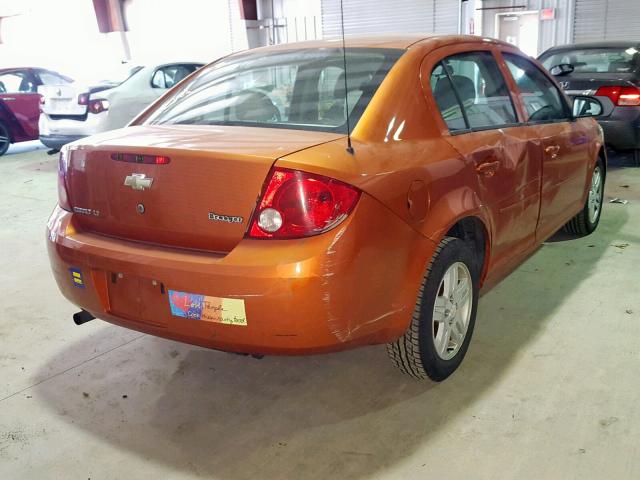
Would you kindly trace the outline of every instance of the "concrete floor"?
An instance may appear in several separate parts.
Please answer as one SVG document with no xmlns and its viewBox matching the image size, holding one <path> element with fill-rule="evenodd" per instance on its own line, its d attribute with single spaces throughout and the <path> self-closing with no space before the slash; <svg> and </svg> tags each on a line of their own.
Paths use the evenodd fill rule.
<svg viewBox="0 0 640 480">
<path fill-rule="evenodd" d="M 61 297 L 50 275 L 44 244 L 44 224 L 56 200 L 56 159 L 32 144 L 0 159 L 0 428 L 0 479 L 68 479 L 209 478 L 230 480 L 438 478 L 449 479 L 640 479 L 640 355 L 640 169 L 620 168 L 610 170 L 606 194 L 629 199 L 629 205 L 607 203 L 598 233 L 580 240 L 554 239 L 500 285 L 481 299 L 474 339 L 460 371 L 440 385 L 413 381 L 393 369 L 382 346 L 326 356 L 254 359 L 212 351 L 146 336 L 98 321 L 77 328 L 70 319 L 76 309 Z"/>
</svg>

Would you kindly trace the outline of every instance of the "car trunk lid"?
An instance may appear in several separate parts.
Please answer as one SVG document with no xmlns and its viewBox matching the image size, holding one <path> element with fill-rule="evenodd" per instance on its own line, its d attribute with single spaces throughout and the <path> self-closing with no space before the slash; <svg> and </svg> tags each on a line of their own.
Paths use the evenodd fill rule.
<svg viewBox="0 0 640 480">
<path fill-rule="evenodd" d="M 629 73 L 571 73 L 573 74 L 563 76 L 555 77 L 558 82 L 568 95 L 576 96 L 577 95 L 594 95 L 598 88 L 605 86 L 631 86 L 635 85 L 635 78 L 633 74 Z"/>
<path fill-rule="evenodd" d="M 74 115 L 81 116 L 87 113 L 87 106 L 78 103 L 78 98 L 81 93 L 88 92 L 88 88 L 78 84 L 55 85 L 43 85 L 38 87 L 38 91 L 43 97 L 42 112 L 48 115 Z"/>
<path fill-rule="evenodd" d="M 322 132 L 231 126 L 137 126 L 106 133 L 92 138 L 91 146 L 73 146 L 66 182 L 71 203 L 79 227 L 84 230 L 131 240 L 170 246 L 222 252 L 228 252 L 242 239 L 268 173 L 275 160 L 290 153 L 336 139 L 343 135 Z M 154 161 L 159 156 L 164 164 L 138 162 Z"/>
</svg>

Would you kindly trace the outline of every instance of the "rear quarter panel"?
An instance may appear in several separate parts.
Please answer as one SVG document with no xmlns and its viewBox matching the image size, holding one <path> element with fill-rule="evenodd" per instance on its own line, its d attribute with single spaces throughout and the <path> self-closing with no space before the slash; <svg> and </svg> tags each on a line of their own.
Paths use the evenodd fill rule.
<svg viewBox="0 0 640 480">
<path fill-rule="evenodd" d="M 491 234 L 486 212 L 477 195 L 478 185 L 473 165 L 442 138 L 442 132 L 436 120 L 441 118 L 436 106 L 425 97 L 420 80 L 420 66 L 423 58 L 431 49 L 429 45 L 418 44 L 409 48 L 393 68 L 378 90 L 352 134 L 353 154 L 347 153 L 345 138 L 284 157 L 277 162 L 279 166 L 304 170 L 336 178 L 356 186 L 376 199 L 407 223 L 418 233 L 436 242 L 440 241 L 447 232 L 459 219 L 469 216 L 476 216 L 486 225 L 489 239 Z M 426 267 L 431 257 L 415 251 L 416 260 Z"/>
</svg>

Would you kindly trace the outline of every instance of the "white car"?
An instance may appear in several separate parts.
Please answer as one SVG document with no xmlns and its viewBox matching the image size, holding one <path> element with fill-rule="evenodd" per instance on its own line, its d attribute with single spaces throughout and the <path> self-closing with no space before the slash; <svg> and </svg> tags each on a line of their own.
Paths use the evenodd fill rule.
<svg viewBox="0 0 640 480">
<path fill-rule="evenodd" d="M 150 66 L 142 66 L 128 67 L 110 79 L 91 86 L 78 82 L 56 85 L 43 85 L 37 88 L 41 98 L 41 113 L 39 119 L 39 137 L 41 142 L 48 147 L 57 150 L 67 143 L 98 133 L 124 127 L 140 112 L 177 83 L 204 64 L 194 62 L 181 62 Z"/>
</svg>

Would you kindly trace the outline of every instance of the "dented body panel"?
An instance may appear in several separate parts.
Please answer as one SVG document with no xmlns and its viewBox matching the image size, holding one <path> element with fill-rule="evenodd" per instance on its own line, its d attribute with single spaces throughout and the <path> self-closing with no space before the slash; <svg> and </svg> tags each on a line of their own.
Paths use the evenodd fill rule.
<svg viewBox="0 0 640 480">
<path fill-rule="evenodd" d="M 435 250 L 435 244 L 417 233 L 370 196 L 363 196 L 352 216 L 328 234 L 299 240 L 269 242 L 244 239 L 227 255 L 167 248 L 111 238 L 78 230 L 75 224 L 76 216 L 57 207 L 49 222 L 48 249 L 55 278 L 63 294 L 72 302 L 102 319 L 146 333 L 228 351 L 261 354 L 273 353 L 288 354 L 332 351 L 358 345 L 387 342 L 402 334 L 411 316 L 424 266 Z M 214 297 L 243 300 L 246 313 L 246 325 L 227 325 L 172 316 L 169 307 L 168 290 L 195 293 Z M 69 268 L 82 269 L 84 288 L 78 288 L 73 284 Z M 387 234 L 390 227 L 395 231 L 393 236 Z M 133 312 L 126 316 L 121 311 Z"/>
</svg>

